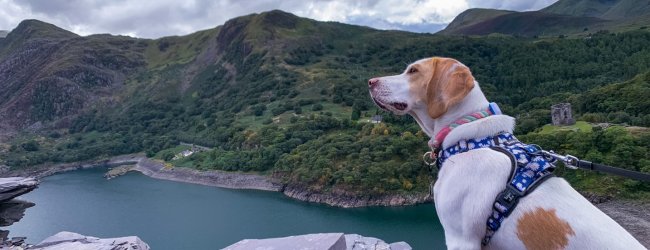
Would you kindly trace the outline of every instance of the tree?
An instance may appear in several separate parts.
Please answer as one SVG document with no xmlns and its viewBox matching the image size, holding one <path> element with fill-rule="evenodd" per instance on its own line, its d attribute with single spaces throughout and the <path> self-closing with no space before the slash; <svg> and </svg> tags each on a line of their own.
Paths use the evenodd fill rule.
<svg viewBox="0 0 650 250">
<path fill-rule="evenodd" d="M 24 150 L 29 151 L 38 151 L 39 149 L 39 145 L 37 141 L 32 140 L 25 143 L 21 144 L 21 146 Z"/>
<path fill-rule="evenodd" d="M 162 158 L 164 161 L 169 161 L 173 159 L 175 155 L 174 154 L 174 153 L 170 151 L 165 151 L 167 152 L 163 153 Z"/>
<path fill-rule="evenodd" d="M 361 112 L 360 110 L 354 107 L 353 108 L 350 119 L 353 120 L 358 120 L 360 118 Z"/>
</svg>

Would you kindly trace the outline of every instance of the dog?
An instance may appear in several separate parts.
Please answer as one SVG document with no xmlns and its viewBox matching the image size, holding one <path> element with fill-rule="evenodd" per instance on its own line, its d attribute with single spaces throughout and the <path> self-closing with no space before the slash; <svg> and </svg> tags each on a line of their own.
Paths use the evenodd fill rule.
<svg viewBox="0 0 650 250">
<path fill-rule="evenodd" d="M 482 241 L 486 234 L 486 220 L 492 215 L 495 198 L 503 191 L 511 172 L 511 160 L 507 155 L 488 148 L 480 148 L 451 156 L 443 163 L 433 188 L 434 204 L 444 231 L 447 249 L 645 249 L 638 241 L 616 222 L 594 206 L 574 189 L 564 179 L 557 177 L 549 178 L 526 196 L 522 198 L 509 216 L 505 218 L 487 245 L 483 246 Z M 411 64 L 399 75 L 372 78 L 368 82 L 371 97 L 377 106 L 398 115 L 411 115 L 426 134 L 433 139 L 445 127 L 466 115 L 485 109 L 489 103 L 467 66 L 452 58 L 434 57 L 419 60 Z M 462 140 L 492 136 L 502 132 L 513 133 L 516 120 L 509 116 L 497 114 L 457 126 L 441 142 L 441 148 L 447 148 Z"/>
</svg>

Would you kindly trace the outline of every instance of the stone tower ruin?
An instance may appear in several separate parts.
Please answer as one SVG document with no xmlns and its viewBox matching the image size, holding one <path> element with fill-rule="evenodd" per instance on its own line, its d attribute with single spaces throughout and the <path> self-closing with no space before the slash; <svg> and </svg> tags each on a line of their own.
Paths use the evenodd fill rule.
<svg viewBox="0 0 650 250">
<path fill-rule="evenodd" d="M 557 126 L 558 125 L 571 125 L 575 124 L 575 121 L 572 116 L 571 105 L 570 103 L 558 103 L 560 104 L 556 104 L 551 107 L 552 124 Z"/>
</svg>

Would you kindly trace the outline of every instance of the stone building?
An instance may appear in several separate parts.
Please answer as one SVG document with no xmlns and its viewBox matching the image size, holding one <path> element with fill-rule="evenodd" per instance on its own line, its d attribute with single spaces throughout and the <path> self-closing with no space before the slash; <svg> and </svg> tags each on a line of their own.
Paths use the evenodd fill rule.
<svg viewBox="0 0 650 250">
<path fill-rule="evenodd" d="M 575 121 L 572 116 L 571 104 L 569 103 L 560 103 L 552 106 L 551 108 L 552 124 L 557 126 L 558 125 L 571 125 L 575 124 Z"/>
</svg>

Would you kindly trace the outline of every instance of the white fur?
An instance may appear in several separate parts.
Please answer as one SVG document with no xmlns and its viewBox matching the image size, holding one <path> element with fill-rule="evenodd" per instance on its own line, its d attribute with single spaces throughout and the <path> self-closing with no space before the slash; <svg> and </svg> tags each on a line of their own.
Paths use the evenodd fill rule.
<svg viewBox="0 0 650 250">
<path fill-rule="evenodd" d="M 436 210 L 445 231 L 445 238 L 448 249 L 481 249 L 481 242 L 486 232 L 486 221 L 492 210 L 492 205 L 497 194 L 504 189 L 510 172 L 511 163 L 507 155 L 488 149 L 478 149 L 450 157 L 444 164 L 434 185 L 434 199 Z M 500 228 L 493 237 L 486 249 L 526 249 L 516 233 L 518 220 L 525 213 L 539 208 L 554 209 L 558 217 L 568 223 L 576 235 L 570 237 L 566 249 L 645 249 L 637 240 L 613 220 L 594 206 L 577 192 L 563 178 L 550 178 L 522 200 L 512 214 L 504 220 Z M 407 103 L 409 108 L 398 112 L 392 107 L 387 108 L 397 114 L 408 113 L 414 117 L 424 132 L 433 137 L 445 126 L 464 116 L 487 108 L 488 102 L 477 83 L 465 98 L 459 103 L 449 108 L 445 114 L 435 120 L 428 116 L 427 105 L 408 91 L 409 85 L 406 72 L 399 75 L 379 78 L 381 85 L 370 94 L 383 104 L 397 101 Z M 502 131 L 513 132 L 514 118 L 503 115 L 496 115 L 459 126 L 451 131 L 443 143 L 445 147 L 456 143 L 462 139 L 477 138 L 492 135 Z"/>
</svg>

